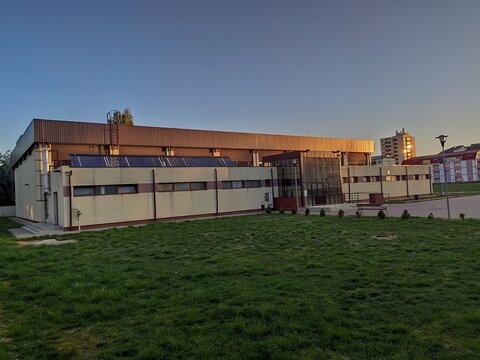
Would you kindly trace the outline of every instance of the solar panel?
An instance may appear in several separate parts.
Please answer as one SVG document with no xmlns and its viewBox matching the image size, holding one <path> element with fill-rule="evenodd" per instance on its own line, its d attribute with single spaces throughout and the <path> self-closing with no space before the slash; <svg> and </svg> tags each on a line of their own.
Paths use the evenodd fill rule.
<svg viewBox="0 0 480 360">
<path fill-rule="evenodd" d="M 70 167 L 81 167 L 86 168 L 93 167 L 97 168 L 130 167 L 234 167 L 235 165 L 233 161 L 227 157 L 192 157 L 158 156 L 134 156 L 132 155 L 124 156 L 92 155 L 70 154 L 71 163 Z"/>
</svg>

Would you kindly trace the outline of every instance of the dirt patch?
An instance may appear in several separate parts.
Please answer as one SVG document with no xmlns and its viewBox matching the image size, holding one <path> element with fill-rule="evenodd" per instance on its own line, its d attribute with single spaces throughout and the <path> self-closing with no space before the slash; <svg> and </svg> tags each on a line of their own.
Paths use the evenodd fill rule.
<svg viewBox="0 0 480 360">
<path fill-rule="evenodd" d="M 51 245 L 61 245 L 78 242 L 78 240 L 71 239 L 69 240 L 60 240 L 62 241 L 55 239 L 43 239 L 45 240 L 29 241 L 19 241 L 18 240 L 17 245 L 24 246 L 30 246 Z"/>
<path fill-rule="evenodd" d="M 398 238 L 398 236 L 396 235 L 376 235 L 372 236 L 372 239 L 377 240 L 394 240 Z"/>
</svg>

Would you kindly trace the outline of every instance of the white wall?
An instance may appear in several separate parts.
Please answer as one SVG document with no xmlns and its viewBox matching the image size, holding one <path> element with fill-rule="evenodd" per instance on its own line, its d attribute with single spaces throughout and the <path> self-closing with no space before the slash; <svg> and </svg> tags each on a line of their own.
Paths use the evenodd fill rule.
<svg viewBox="0 0 480 360">
<path fill-rule="evenodd" d="M 1 206 L 0 209 L 0 217 L 11 217 L 16 216 L 16 206 Z"/>
</svg>

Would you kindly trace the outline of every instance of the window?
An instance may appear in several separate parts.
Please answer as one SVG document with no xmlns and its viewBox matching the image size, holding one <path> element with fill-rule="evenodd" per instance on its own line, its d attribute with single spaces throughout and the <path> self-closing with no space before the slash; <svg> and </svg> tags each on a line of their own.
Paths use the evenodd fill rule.
<svg viewBox="0 0 480 360">
<path fill-rule="evenodd" d="M 260 180 L 247 180 L 246 183 L 246 187 L 249 188 L 257 188 L 261 187 L 261 183 Z"/>
<path fill-rule="evenodd" d="M 75 186 L 73 190 L 73 195 L 76 196 L 90 196 L 95 195 L 95 187 L 93 186 Z"/>
<path fill-rule="evenodd" d="M 195 190 L 205 190 L 207 189 L 207 185 L 206 182 L 193 182 L 189 184 L 192 191 Z"/>
<path fill-rule="evenodd" d="M 265 187 L 270 187 L 272 186 L 271 179 L 265 179 Z"/>
<path fill-rule="evenodd" d="M 137 186 L 135 185 L 119 185 L 117 188 L 117 192 L 118 194 L 122 194 L 137 193 Z"/>
<path fill-rule="evenodd" d="M 385 180 L 388 181 L 393 181 L 395 180 L 394 176 L 388 175 L 386 177 L 385 175 Z"/>
<path fill-rule="evenodd" d="M 223 181 L 222 184 L 222 188 L 225 189 L 236 189 L 243 188 L 243 181 L 239 180 L 237 181 Z"/>
<path fill-rule="evenodd" d="M 168 192 L 173 191 L 173 183 L 159 183 L 161 184 L 157 184 L 157 191 L 162 192 Z"/>
<path fill-rule="evenodd" d="M 174 190 L 177 191 L 189 191 L 190 189 L 190 184 L 188 183 L 175 183 L 174 186 Z"/>
<path fill-rule="evenodd" d="M 108 195 L 117 194 L 117 186 L 115 185 L 104 185 L 100 186 L 96 186 L 95 189 L 95 195 Z"/>
<path fill-rule="evenodd" d="M 243 181 L 232 181 L 232 188 L 236 189 L 241 188 L 245 187 L 244 186 Z"/>
</svg>

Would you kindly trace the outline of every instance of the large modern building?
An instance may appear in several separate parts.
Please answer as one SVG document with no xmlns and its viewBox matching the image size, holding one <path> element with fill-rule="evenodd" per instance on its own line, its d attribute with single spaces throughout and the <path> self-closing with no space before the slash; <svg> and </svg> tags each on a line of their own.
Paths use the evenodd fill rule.
<svg viewBox="0 0 480 360">
<path fill-rule="evenodd" d="M 274 206 L 274 199 L 279 197 L 279 178 L 276 166 L 268 167 L 263 162 L 265 157 L 293 153 L 310 154 L 331 165 L 323 169 L 323 177 L 337 180 L 336 188 L 340 188 L 340 164 L 368 165 L 375 144 L 370 140 L 340 139 L 180 129 L 155 127 L 129 126 L 113 123 L 91 123 L 34 119 L 19 139 L 12 154 L 15 170 L 17 216 L 29 220 L 57 224 L 67 229 L 75 228 L 79 225 L 86 227 L 137 223 L 168 219 L 257 211 L 263 206 Z M 327 187 L 315 197 L 320 202 L 339 202 L 341 198 L 331 196 Z M 323 184 L 323 178 L 308 179 L 311 184 Z M 282 192 L 282 196 L 288 197 L 288 192 Z"/>
<path fill-rule="evenodd" d="M 455 183 L 456 182 L 475 182 L 479 181 L 480 167 L 480 143 L 468 146 L 460 145 L 446 149 L 444 153 L 440 153 L 436 154 L 416 157 L 403 161 L 403 165 L 430 165 L 432 183 L 444 183 L 444 170 L 443 157 L 445 157 L 445 169 L 447 182 Z"/>
<path fill-rule="evenodd" d="M 66 229 L 86 228 L 143 223 L 168 219 L 177 219 L 254 212 L 266 207 L 290 209 L 300 207 L 365 200 L 372 193 L 380 193 L 386 197 L 407 197 L 431 192 L 429 166 L 371 166 L 371 155 L 374 151 L 374 142 L 370 140 L 341 139 L 180 129 L 123 125 L 116 123 L 92 123 L 34 119 L 19 139 L 12 153 L 15 171 L 16 193 L 16 215 L 27 220 L 56 224 Z"/>
<path fill-rule="evenodd" d="M 381 155 L 384 157 L 393 157 L 396 164 L 402 164 L 403 161 L 415 156 L 416 154 L 415 137 L 411 135 L 403 129 L 400 131 L 396 131 L 396 135 L 389 137 L 381 138 Z"/>
</svg>

